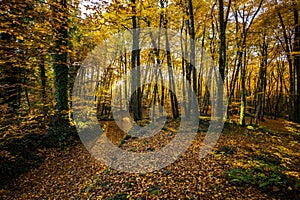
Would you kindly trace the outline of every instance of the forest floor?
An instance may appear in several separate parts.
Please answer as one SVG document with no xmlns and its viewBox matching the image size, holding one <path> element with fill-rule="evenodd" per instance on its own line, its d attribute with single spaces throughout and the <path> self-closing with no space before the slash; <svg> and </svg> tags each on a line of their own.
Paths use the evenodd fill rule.
<svg viewBox="0 0 300 200">
<path fill-rule="evenodd" d="M 188 150 L 172 164 L 159 170 L 149 173 L 131 174 L 117 171 L 107 167 L 92 157 L 79 140 L 71 143 L 52 148 L 37 144 L 37 135 L 47 131 L 47 127 L 41 129 L 38 121 L 21 124 L 22 128 L 4 131 L 0 140 L 0 168 L 1 172 L 0 189 L 0 199 L 148 199 L 300 199 L 300 126 L 284 120 L 274 120 L 268 119 L 258 128 L 250 126 L 242 127 L 237 124 L 234 119 L 226 123 L 221 136 L 213 150 L 205 158 L 199 158 L 199 151 L 208 126 L 208 121 L 202 120 L 196 138 Z M 122 141 L 120 148 L 136 152 L 144 152 L 148 150 L 157 150 L 173 138 L 176 131 L 176 121 L 170 121 L 168 126 L 151 140 L 147 139 L 128 138 Z M 112 139 L 119 133 L 113 121 L 106 121 L 106 128 L 107 136 Z M 26 133 L 26 129 L 35 134 Z M 12 131 L 19 134 L 11 135 Z M 120 137 L 114 140 L 120 141 Z"/>
</svg>

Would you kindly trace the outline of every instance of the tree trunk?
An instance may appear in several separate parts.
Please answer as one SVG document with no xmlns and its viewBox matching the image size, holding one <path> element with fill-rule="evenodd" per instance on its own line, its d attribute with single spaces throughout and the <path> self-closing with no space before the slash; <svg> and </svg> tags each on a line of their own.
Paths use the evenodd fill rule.
<svg viewBox="0 0 300 200">
<path fill-rule="evenodd" d="M 283 89 L 283 73 L 281 69 L 281 65 L 280 61 L 277 61 L 278 72 L 277 89 L 276 93 L 277 95 L 275 107 L 274 112 L 274 119 L 276 120 L 278 117 L 279 112 L 280 114 L 279 108 L 279 104 L 281 100 Z M 282 61 L 283 66 L 284 68 L 284 64 Z M 279 86 L 279 90 L 278 88 Z"/>
<path fill-rule="evenodd" d="M 142 98 L 141 89 L 135 87 L 140 85 L 140 55 L 139 42 L 140 32 L 139 28 L 137 24 L 136 9 L 136 2 L 135 0 L 131 0 L 133 14 L 132 19 L 133 31 L 132 29 L 133 34 L 132 49 L 132 53 L 131 60 L 132 70 L 136 70 L 136 74 L 132 76 L 131 93 L 132 95 L 131 110 L 133 113 L 134 119 L 135 121 L 142 120 L 142 106 L 141 102 Z"/>
<path fill-rule="evenodd" d="M 282 27 L 284 39 L 285 47 L 285 52 L 286 54 L 289 67 L 289 77 L 290 81 L 289 96 L 289 120 L 294 120 L 294 104 L 295 84 L 295 80 L 293 66 L 291 55 L 291 41 L 289 37 L 288 36 L 284 22 L 280 12 L 277 13 Z"/>
<path fill-rule="evenodd" d="M 171 54 L 169 45 L 168 32 L 166 28 L 165 30 L 165 34 L 167 59 L 168 70 L 169 78 L 169 86 L 170 90 L 171 103 L 173 118 L 176 119 L 179 117 L 178 103 L 176 95 L 174 92 L 176 92 L 173 74 L 172 63 L 171 58 Z"/>
<path fill-rule="evenodd" d="M 262 4 L 264 0 L 261 0 L 260 3 L 255 12 L 252 16 L 250 21 L 246 20 L 248 17 L 247 15 L 245 20 L 245 16 L 243 16 L 243 28 L 242 32 L 243 36 L 242 48 L 244 63 L 242 67 L 241 68 L 241 88 L 242 92 L 241 97 L 240 119 L 240 124 L 243 126 L 247 125 L 246 124 L 246 88 L 245 84 L 246 68 L 246 48 L 248 32 L 253 22 L 253 21 L 261 8 Z"/>
<path fill-rule="evenodd" d="M 236 45 L 238 50 L 237 51 L 237 56 L 235 56 L 235 62 L 232 79 L 230 83 L 230 90 L 228 96 L 227 106 L 227 110 L 226 119 L 228 120 L 230 116 L 230 106 L 232 99 L 233 96 L 234 98 L 235 87 L 238 77 L 240 70 L 242 55 L 242 53 L 240 49 L 240 42 L 241 41 L 237 40 Z M 238 18 L 237 12 L 235 12 L 235 17 L 236 27 L 235 25 L 236 36 L 237 36 L 239 31 Z"/>
<path fill-rule="evenodd" d="M 68 48 L 68 33 L 67 26 L 68 28 L 67 15 L 67 0 L 59 0 L 59 8 L 55 7 L 59 10 L 54 9 L 54 11 L 57 15 L 55 19 L 56 24 L 60 24 L 57 30 L 57 37 L 55 42 L 54 57 L 54 67 L 53 65 L 54 73 L 55 96 L 56 98 L 56 106 L 59 116 L 67 119 L 69 108 L 68 80 L 69 70 L 67 62 L 68 62 L 68 57 L 66 49 Z"/>
<path fill-rule="evenodd" d="M 181 58 L 182 75 L 182 86 L 183 102 L 186 102 L 186 88 L 185 90 L 186 84 L 186 67 L 185 63 L 186 63 L 185 59 L 186 55 L 186 44 L 187 44 L 186 40 L 183 40 L 183 32 L 185 24 L 184 16 L 182 20 L 182 25 L 180 33 L 180 42 L 181 52 L 182 60 Z M 181 109 L 185 111 L 184 115 L 187 116 L 187 107 L 186 103 L 183 103 L 183 109 Z M 183 114 L 183 112 L 180 113 Z"/>
<path fill-rule="evenodd" d="M 195 50 L 195 31 L 194 22 L 193 5 L 192 0 L 188 0 L 188 12 L 189 18 L 188 25 L 190 44 L 190 63 L 186 66 L 187 72 L 187 79 L 194 93 L 198 92 L 197 91 L 197 81 L 196 77 L 195 58 L 196 53 Z M 191 92 L 188 91 L 188 99 L 189 105 L 188 103 L 187 117 L 189 117 L 191 112 L 193 112 L 195 108 L 192 108 L 191 105 L 194 105 Z"/>
<path fill-rule="evenodd" d="M 46 105 L 47 104 L 46 99 L 46 74 L 45 65 L 44 56 L 42 53 L 41 58 L 41 63 L 39 65 L 40 70 L 41 86 L 42 87 L 41 94 L 43 105 L 43 112 L 44 118 L 47 114 L 47 110 Z"/>
<path fill-rule="evenodd" d="M 240 124 L 243 126 L 247 125 L 246 124 L 246 115 L 245 117 L 246 111 L 246 93 L 245 82 L 246 70 L 246 66 L 244 65 L 242 65 L 241 70 L 241 99 L 240 116 Z"/>
<path fill-rule="evenodd" d="M 197 90 L 195 65 L 195 33 L 194 22 L 193 5 L 192 0 L 188 0 L 189 21 L 189 26 L 190 44 L 190 62 L 189 69 L 190 77 L 192 74 L 193 82 L 192 87 L 194 92 L 198 91 Z"/>
<path fill-rule="evenodd" d="M 229 14 L 231 2 L 231 0 L 229 0 L 229 4 L 226 16 L 226 18 L 225 19 L 224 12 L 224 4 L 223 0 L 219 0 L 219 14 L 220 36 L 219 59 L 219 71 L 221 78 L 222 84 L 217 84 L 217 89 L 218 93 L 217 98 L 217 116 L 219 116 L 223 117 L 223 108 L 224 104 L 223 100 L 224 88 L 223 83 L 224 85 L 226 63 L 226 31 L 227 21 Z"/>
<path fill-rule="evenodd" d="M 268 45 L 266 42 L 266 35 L 264 35 L 263 38 L 263 43 L 261 46 L 261 60 L 260 64 L 261 64 L 259 71 L 259 78 L 257 84 L 257 104 L 255 116 L 255 124 L 258 125 L 260 117 L 261 117 L 262 110 L 263 104 L 263 97 L 265 94 L 265 83 L 267 62 L 268 56 L 267 58 L 268 52 Z"/>
<path fill-rule="evenodd" d="M 294 116 L 295 122 L 300 123 L 300 26 L 298 10 L 295 7 L 294 12 L 295 31 L 294 48 L 295 55 L 294 60 L 294 66 L 296 74 L 296 83 L 297 81 L 295 96 L 295 103 Z"/>
<path fill-rule="evenodd" d="M 152 33 L 150 33 L 151 41 L 152 44 L 154 49 L 155 59 L 155 68 L 154 70 L 155 82 L 153 94 L 153 105 L 152 115 L 151 117 L 153 123 L 154 119 L 156 111 L 156 105 L 157 99 L 156 101 L 158 94 L 158 75 L 159 77 L 158 71 L 160 67 L 160 63 L 161 63 L 159 55 L 160 49 L 160 44 L 161 38 L 160 40 L 161 34 L 160 30 L 159 30 L 157 38 L 158 40 L 157 44 L 156 41 Z M 163 14 L 161 12 L 160 17 L 159 28 L 161 28 L 163 18 Z M 150 28 L 150 23 L 148 25 Z"/>
</svg>

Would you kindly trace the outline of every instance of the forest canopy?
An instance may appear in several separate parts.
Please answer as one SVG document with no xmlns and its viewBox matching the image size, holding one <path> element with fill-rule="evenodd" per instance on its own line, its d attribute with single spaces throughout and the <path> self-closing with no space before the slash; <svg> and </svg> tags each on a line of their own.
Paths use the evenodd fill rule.
<svg viewBox="0 0 300 200">
<path fill-rule="evenodd" d="M 181 45 L 178 50 L 181 55 L 172 55 L 168 56 L 155 45 L 163 45 L 159 38 L 165 36 L 153 36 L 153 51 L 144 52 L 123 50 L 122 56 L 113 61 L 108 59 L 105 66 L 107 70 L 99 87 L 100 96 L 97 100 L 99 105 L 99 115 L 104 115 L 109 107 L 109 89 L 117 79 L 137 65 L 162 64 L 173 71 L 181 73 L 184 80 L 188 81 L 196 94 L 199 105 L 199 110 L 206 115 L 210 105 L 208 88 L 202 78 L 201 63 L 194 62 L 201 57 L 190 39 L 199 44 L 212 60 L 213 65 L 217 67 L 223 80 L 224 86 L 223 90 L 226 97 L 227 116 L 228 120 L 232 114 L 239 115 L 240 123 L 246 125 L 246 115 L 250 118 L 249 123 L 257 124 L 267 116 L 276 119 L 280 117 L 299 122 L 299 62 L 299 3 L 295 1 L 215 1 L 153 1 L 62 1 L 1 1 L 1 109 L 4 114 L 19 112 L 48 116 L 54 111 L 63 112 L 69 116 L 72 88 L 78 71 L 83 61 L 93 49 L 115 33 L 138 28 L 166 28 L 180 31 Z M 137 91 L 137 108 L 140 113 L 135 113 L 135 120 L 140 119 L 142 115 L 142 99 L 153 99 L 154 92 L 145 92 L 157 86 L 153 85 Z M 138 49 L 143 49 L 142 36 L 133 31 L 133 37 Z M 159 87 L 155 95 L 175 99 L 172 94 Z M 169 105 L 173 106 L 172 115 L 176 118 L 179 112 L 175 105 Z M 159 99 L 155 101 L 163 104 L 164 99 Z M 154 72 L 149 72 L 153 77 Z"/>
</svg>

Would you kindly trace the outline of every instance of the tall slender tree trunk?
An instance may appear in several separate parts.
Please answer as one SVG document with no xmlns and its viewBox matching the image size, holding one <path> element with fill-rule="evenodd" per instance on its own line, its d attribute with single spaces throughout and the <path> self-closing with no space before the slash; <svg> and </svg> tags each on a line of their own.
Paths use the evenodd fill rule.
<svg viewBox="0 0 300 200">
<path fill-rule="evenodd" d="M 185 25 L 185 21 L 183 16 L 182 21 L 182 25 L 180 33 L 180 43 L 182 60 L 181 59 L 182 75 L 182 86 L 183 102 L 187 102 L 186 101 L 186 88 L 185 90 L 186 84 L 186 66 L 185 62 L 186 63 L 185 59 L 186 55 L 186 40 L 183 39 L 183 32 Z M 184 114 L 186 117 L 187 113 L 187 107 L 186 103 L 183 104 L 183 109 L 185 113 Z M 183 112 L 180 113 L 183 114 Z"/>
<path fill-rule="evenodd" d="M 194 21 L 193 4 L 192 0 L 188 0 L 187 15 L 188 13 L 189 19 L 187 22 L 189 34 L 190 46 L 190 63 L 187 64 L 186 69 L 186 77 L 194 93 L 195 92 L 196 94 L 197 90 L 197 81 L 196 77 L 195 58 L 195 32 Z M 193 107 L 190 105 L 194 105 L 191 92 L 189 91 L 187 91 L 188 104 L 187 109 L 187 116 L 188 118 L 195 108 L 191 108 Z"/>
<path fill-rule="evenodd" d="M 41 89 L 41 94 L 43 105 L 43 110 L 44 118 L 47 114 L 47 110 L 46 105 L 47 104 L 46 99 L 46 82 L 47 76 L 46 78 L 45 62 L 44 54 L 42 54 L 41 57 L 41 63 L 39 65 L 40 71 L 41 83 L 42 91 Z"/>
<path fill-rule="evenodd" d="M 294 116 L 295 122 L 300 123 L 300 29 L 299 14 L 297 9 L 295 7 L 294 12 L 294 16 L 295 30 L 294 49 L 295 54 L 294 61 L 294 65 L 296 76 L 296 82 L 297 82 L 295 94 L 295 103 Z"/>
<path fill-rule="evenodd" d="M 240 116 L 240 124 L 243 126 L 247 125 L 246 124 L 246 87 L 245 82 L 246 70 L 246 66 L 244 64 L 240 64 L 242 65 L 241 70 L 241 99 Z M 245 51 L 245 47 L 243 43 L 243 51 Z"/>
<path fill-rule="evenodd" d="M 197 90 L 197 84 L 195 64 L 195 56 L 196 58 L 195 51 L 195 33 L 194 22 L 193 5 L 192 0 L 188 0 L 189 25 L 190 44 L 190 55 L 189 76 L 192 76 L 193 82 L 192 87 L 194 92 L 198 91 Z"/>
<path fill-rule="evenodd" d="M 279 112 L 280 114 L 279 105 L 280 101 L 281 101 L 283 89 L 283 74 L 282 70 L 281 63 L 280 61 L 277 61 L 278 78 L 277 83 L 277 87 L 276 94 L 277 94 L 275 107 L 274 112 L 274 119 L 276 120 L 278 117 Z M 283 67 L 284 67 L 284 63 L 282 62 Z M 278 88 L 279 86 L 279 90 Z"/>
<path fill-rule="evenodd" d="M 160 50 L 161 32 L 160 30 L 159 30 L 157 38 L 157 44 L 153 34 L 151 33 L 150 32 L 151 42 L 154 48 L 155 60 L 155 67 L 154 72 L 155 82 L 153 94 L 153 107 L 152 114 L 151 118 L 153 122 L 154 120 L 154 119 L 156 111 L 156 105 L 158 93 L 158 78 L 159 76 L 158 71 L 160 67 L 160 63 L 161 63 L 159 55 Z M 160 17 L 159 28 L 161 28 L 163 18 L 163 14 L 161 12 Z M 148 24 L 149 28 L 150 26 L 150 21 Z"/>
<path fill-rule="evenodd" d="M 223 0 L 219 0 L 219 18 L 220 36 L 220 40 L 219 55 L 220 53 L 219 60 L 219 72 L 223 81 L 224 81 L 225 76 L 226 60 L 226 30 L 227 22 L 231 5 L 231 0 L 229 0 L 228 10 L 227 11 L 226 16 L 224 16 L 224 4 Z"/>
<path fill-rule="evenodd" d="M 295 100 L 294 102 L 295 90 L 295 85 L 294 68 L 291 55 L 291 41 L 289 37 L 288 36 L 284 22 L 280 12 L 277 13 L 282 27 L 284 39 L 285 47 L 285 52 L 286 54 L 289 67 L 289 77 L 290 81 L 289 96 L 289 120 L 294 120 L 294 106 Z"/>
<path fill-rule="evenodd" d="M 176 90 L 174 78 L 173 73 L 172 62 L 171 57 L 171 53 L 169 41 L 169 36 L 167 28 L 168 21 L 166 17 L 166 13 L 164 13 L 163 18 L 163 23 L 162 23 L 165 30 L 164 29 L 165 37 L 166 52 L 167 60 L 168 71 L 169 79 L 169 90 L 171 102 L 172 114 L 174 119 L 176 119 L 180 116 L 179 115 L 178 103 L 175 91 Z M 162 5 L 161 3 L 161 7 L 164 7 L 163 3 Z"/>
<path fill-rule="evenodd" d="M 262 115 L 261 115 L 263 107 L 264 101 L 265 89 L 266 81 L 265 83 L 267 62 L 268 56 L 267 58 L 268 52 L 268 45 L 266 42 L 266 36 L 264 33 L 263 39 L 263 43 L 261 46 L 261 60 L 260 64 L 261 64 L 259 71 L 259 78 L 257 84 L 257 104 L 255 116 L 255 124 L 257 124 L 258 126 L 259 120 L 259 118 L 260 120 Z"/>
<path fill-rule="evenodd" d="M 224 4 L 223 0 L 219 0 L 219 17 L 220 37 L 219 56 L 219 69 L 220 77 L 219 81 L 222 83 L 218 83 L 217 86 L 218 95 L 217 96 L 217 116 L 219 116 L 223 117 L 223 111 L 224 101 L 223 103 L 224 87 L 225 74 L 226 62 L 226 31 L 227 21 L 229 14 L 231 4 L 231 0 L 229 0 L 229 4 L 226 16 L 224 16 Z"/>
<path fill-rule="evenodd" d="M 132 47 L 132 51 L 131 62 L 132 70 L 136 70 L 136 74 L 132 77 L 131 91 L 132 95 L 132 101 L 131 106 L 134 118 L 135 121 L 142 120 L 142 104 L 141 99 L 142 101 L 142 96 L 141 89 L 135 87 L 140 85 L 140 55 L 139 42 L 140 32 L 139 27 L 137 23 L 136 2 L 135 0 L 131 0 L 132 6 L 132 13 L 133 11 L 132 20 L 132 28 L 133 28 L 132 32 L 133 36 Z"/>
<path fill-rule="evenodd" d="M 230 115 L 230 106 L 232 99 L 232 97 L 234 97 L 235 90 L 235 86 L 237 81 L 240 70 L 240 65 L 242 57 L 242 53 L 240 47 L 240 42 L 241 41 L 237 40 L 236 45 L 237 49 L 238 49 L 236 53 L 235 60 L 234 64 L 233 77 L 230 83 L 230 90 L 228 96 L 227 107 L 227 111 L 226 118 L 229 119 Z M 238 15 L 236 11 L 235 13 L 235 25 L 236 37 L 238 34 L 239 30 L 238 19 Z"/>
<path fill-rule="evenodd" d="M 56 15 L 55 21 L 59 26 L 56 31 L 57 33 L 57 37 L 55 42 L 54 57 L 54 67 L 53 65 L 54 73 L 55 96 L 56 98 L 56 107 L 58 112 L 59 118 L 67 119 L 69 107 L 69 103 L 68 80 L 69 72 L 68 63 L 68 57 L 66 49 L 68 48 L 68 28 L 67 30 L 68 25 L 67 18 L 68 18 L 67 13 L 67 0 L 61 0 L 57 2 L 59 6 L 55 6 L 54 11 Z"/>
<path fill-rule="evenodd" d="M 243 61 L 244 61 L 241 68 L 241 98 L 240 117 L 240 124 L 243 126 L 247 125 L 246 124 L 246 87 L 245 83 L 246 73 L 246 64 L 247 66 L 246 56 L 247 52 L 246 51 L 246 43 L 249 30 L 253 22 L 253 21 L 259 12 L 262 6 L 264 0 L 260 0 L 259 6 L 257 8 L 255 12 L 252 16 L 250 20 L 251 21 L 246 20 L 248 17 L 243 16 L 243 28 L 242 32 L 243 36 L 242 48 L 243 56 Z"/>
<path fill-rule="evenodd" d="M 169 42 L 169 38 L 167 29 L 165 29 L 165 33 L 167 56 L 167 63 L 168 67 L 169 81 L 170 94 L 171 100 L 171 106 L 172 110 L 173 118 L 176 119 L 179 117 L 178 103 L 177 98 L 175 93 L 174 93 L 176 89 L 175 86 L 174 78 L 173 73 L 171 57 L 170 47 Z"/>
</svg>

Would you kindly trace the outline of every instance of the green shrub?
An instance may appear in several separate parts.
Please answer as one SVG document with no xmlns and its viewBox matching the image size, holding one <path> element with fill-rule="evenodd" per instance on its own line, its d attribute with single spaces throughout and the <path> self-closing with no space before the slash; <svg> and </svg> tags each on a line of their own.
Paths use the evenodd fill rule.
<svg viewBox="0 0 300 200">
<path fill-rule="evenodd" d="M 289 176 L 285 174 L 282 167 L 262 163 L 258 166 L 253 168 L 249 168 L 244 169 L 240 168 L 235 168 L 229 171 L 224 172 L 228 175 L 228 177 L 232 183 L 240 184 L 251 184 L 263 189 L 266 190 L 280 191 L 280 190 L 284 191 L 291 190 L 297 190 L 296 185 L 297 187 L 297 182 L 296 178 L 292 177 Z"/>
</svg>

